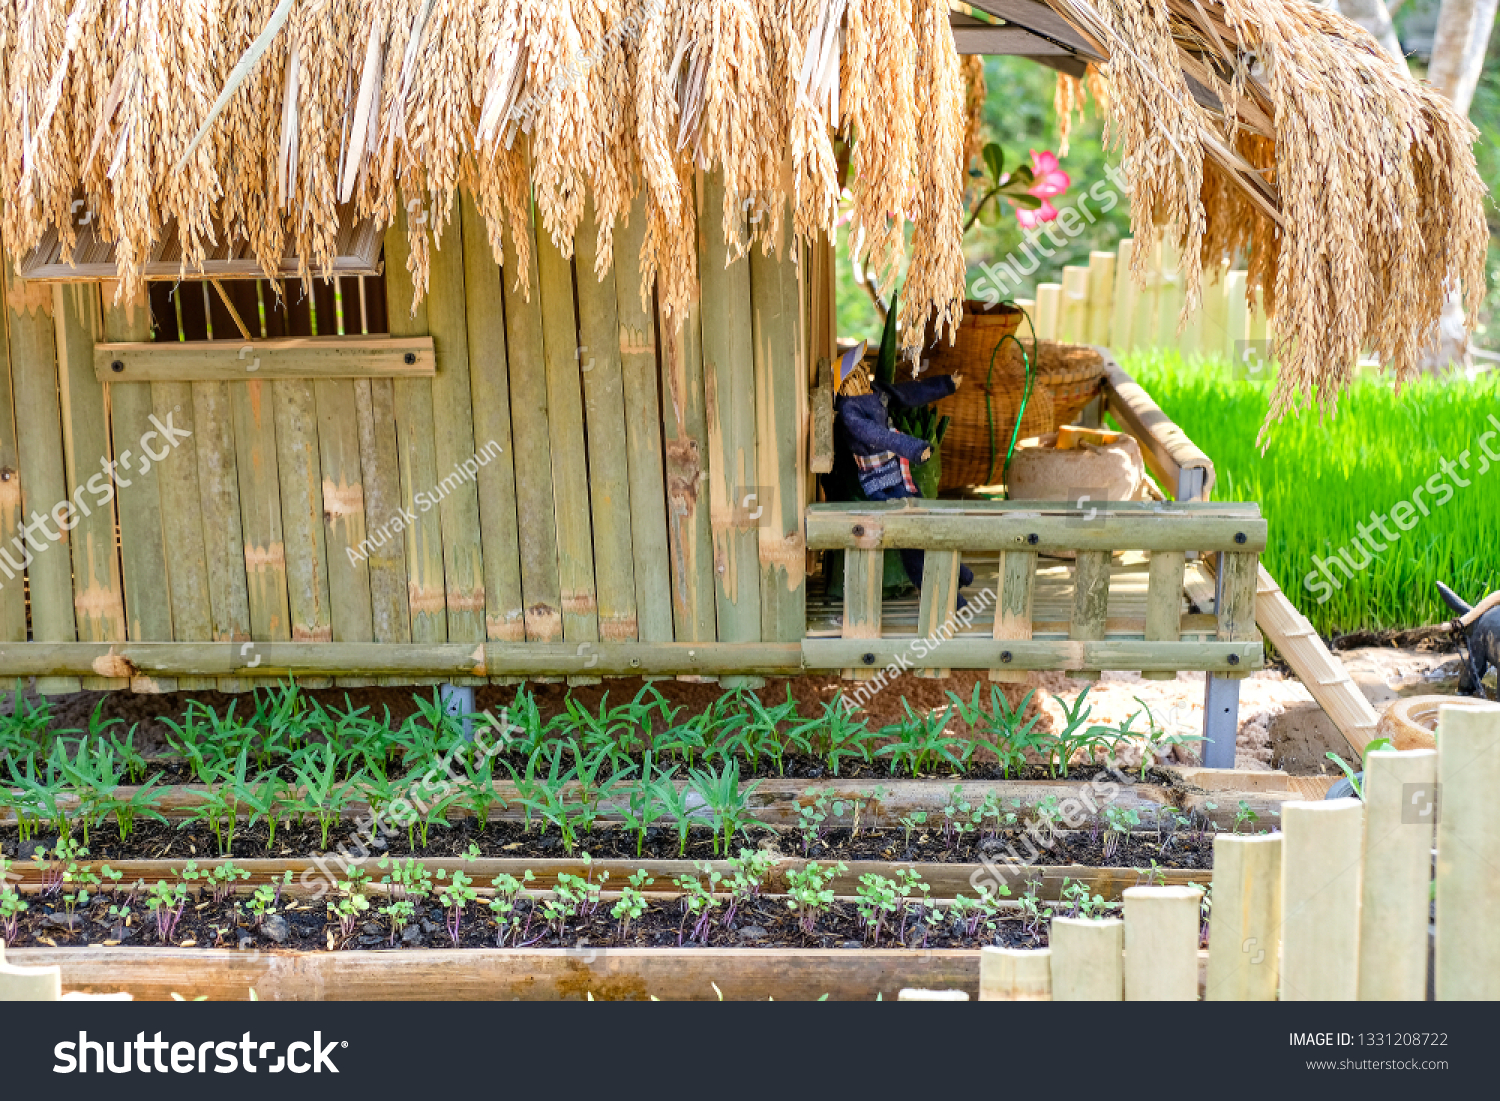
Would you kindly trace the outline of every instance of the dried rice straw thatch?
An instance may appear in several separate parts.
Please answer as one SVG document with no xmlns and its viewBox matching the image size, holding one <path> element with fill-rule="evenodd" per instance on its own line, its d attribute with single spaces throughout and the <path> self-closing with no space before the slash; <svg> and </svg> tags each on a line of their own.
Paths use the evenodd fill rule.
<svg viewBox="0 0 1500 1101">
<path fill-rule="evenodd" d="M 342 203 L 387 225 L 404 217 L 417 296 L 461 185 L 488 223 L 494 257 L 519 261 L 516 283 L 524 289 L 533 218 L 567 256 L 592 195 L 601 277 L 612 262 L 612 232 L 643 187 L 647 225 L 640 263 L 643 302 L 655 296 L 670 324 L 682 319 L 697 295 L 698 218 L 717 216 L 733 256 L 778 242 L 784 209 L 803 243 L 831 230 L 840 180 L 834 139 L 849 143 L 850 249 L 888 293 L 902 269 L 907 222 L 913 230 L 901 313 L 908 355 L 928 328 L 952 331 L 963 295 L 962 208 L 966 166 L 977 148 L 982 66 L 957 57 L 944 0 L 0 0 L 0 123 L 13 138 L 0 153 L 5 246 L 18 263 L 52 229 L 71 244 L 84 207 L 101 237 L 114 241 L 121 295 L 137 290 L 146 262 L 173 234 L 187 275 L 225 235 L 243 240 L 269 277 L 292 249 L 305 277 L 330 273 Z M 1084 82 L 1109 115 L 1109 138 L 1123 149 L 1138 238 L 1173 223 L 1182 239 L 1187 308 L 1197 304 L 1201 270 L 1248 249 L 1252 284 L 1276 305 L 1282 369 L 1274 415 L 1314 402 L 1330 410 L 1360 351 L 1377 351 L 1407 378 L 1433 335 L 1447 294 L 1462 289 L 1472 314 L 1483 288 L 1483 193 L 1470 148 L 1475 132 L 1436 91 L 1407 79 L 1357 26 L 1300 0 L 1048 0 L 1106 59 Z M 698 210 L 700 173 L 723 172 L 727 203 L 719 213 Z M 1082 87 L 1060 82 L 1059 113 L 1082 109 Z M 747 201 L 770 218 L 746 219 Z"/>
</svg>

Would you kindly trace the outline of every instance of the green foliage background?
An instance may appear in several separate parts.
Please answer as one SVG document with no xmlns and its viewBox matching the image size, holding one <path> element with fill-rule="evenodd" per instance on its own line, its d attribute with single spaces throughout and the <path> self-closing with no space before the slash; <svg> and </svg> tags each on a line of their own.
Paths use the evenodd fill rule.
<svg viewBox="0 0 1500 1101">
<path fill-rule="evenodd" d="M 1500 420 L 1500 376 L 1482 374 L 1475 382 L 1422 380 L 1396 391 L 1379 377 L 1362 377 L 1340 401 L 1336 417 L 1322 420 L 1310 411 L 1272 427 L 1264 455 L 1255 444 L 1267 407 L 1269 383 L 1232 380 L 1227 361 L 1184 360 L 1175 351 L 1126 356 L 1123 364 L 1176 423 L 1214 459 L 1217 477 L 1214 500 L 1258 502 L 1269 523 L 1269 546 L 1262 562 L 1320 633 L 1334 635 L 1360 629 L 1399 629 L 1443 622 L 1452 616 L 1438 598 L 1433 582 L 1442 580 L 1472 604 L 1500 585 L 1500 465 L 1482 462 L 1478 438 Z M 1356 564 L 1366 555 L 1353 544 L 1363 523 L 1369 531 L 1372 512 L 1389 516 L 1391 508 L 1440 472 L 1445 459 L 1470 483 L 1441 505 L 1424 489 L 1431 513 L 1406 532 L 1387 522 L 1400 537 L 1351 580 L 1322 603 L 1304 583 L 1316 555 L 1324 559 L 1346 547 Z M 1491 451 L 1500 453 L 1499 435 L 1487 441 Z"/>
</svg>

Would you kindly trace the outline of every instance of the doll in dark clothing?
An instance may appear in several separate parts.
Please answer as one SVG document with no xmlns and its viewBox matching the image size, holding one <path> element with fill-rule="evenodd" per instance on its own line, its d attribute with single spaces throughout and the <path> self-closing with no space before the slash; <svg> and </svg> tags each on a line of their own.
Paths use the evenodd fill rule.
<svg viewBox="0 0 1500 1101">
<path fill-rule="evenodd" d="M 892 412 L 920 408 L 955 393 L 962 376 L 941 375 L 893 385 L 875 381 L 869 394 L 838 396 L 835 405 L 839 459 L 852 458 L 860 489 L 868 500 L 879 501 L 921 497 L 911 474 L 911 466 L 927 461 L 932 455 L 928 442 L 893 429 Z M 901 559 L 911 582 L 921 588 L 924 556 L 921 550 L 901 549 Z M 973 582 L 973 572 L 966 566 L 960 565 L 959 584 L 964 588 Z M 963 607 L 967 602 L 959 595 L 956 606 Z"/>
</svg>

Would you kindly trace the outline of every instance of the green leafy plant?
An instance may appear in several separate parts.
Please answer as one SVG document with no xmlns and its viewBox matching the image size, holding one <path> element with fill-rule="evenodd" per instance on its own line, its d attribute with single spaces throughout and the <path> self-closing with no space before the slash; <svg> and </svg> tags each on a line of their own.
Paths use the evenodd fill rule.
<svg viewBox="0 0 1500 1101">
<path fill-rule="evenodd" d="M 293 873 L 289 870 L 284 872 L 282 877 L 257 886 L 252 893 L 248 906 L 249 911 L 254 919 L 257 928 L 262 926 L 266 917 L 275 912 L 279 906 L 282 890 L 292 884 Z"/>
<path fill-rule="evenodd" d="M 325 743 L 306 746 L 293 759 L 293 769 L 301 791 L 293 794 L 287 804 L 299 814 L 308 814 L 317 821 L 321 829 L 321 850 L 327 851 L 329 830 L 341 820 L 346 809 L 357 799 L 362 776 L 340 778 L 340 760 L 332 747 Z M 427 841 L 425 827 L 423 833 L 423 847 Z"/>
<path fill-rule="evenodd" d="M 955 895 L 948 909 L 949 920 L 961 934 L 970 938 L 976 938 L 983 932 L 991 937 L 996 933 L 1001 909 L 1000 896 L 1010 896 L 1009 887 L 1001 883 L 998 888 L 985 884 L 978 888 L 978 898 L 970 899 L 961 894 Z"/>
<path fill-rule="evenodd" d="M 643 870 L 639 870 L 630 877 L 629 884 L 622 888 L 621 897 L 609 911 L 619 924 L 618 929 L 619 936 L 623 939 L 627 937 L 631 922 L 640 918 L 648 907 L 642 889 L 655 881 Z"/>
<path fill-rule="evenodd" d="M 1069 911 L 1068 916 L 1096 920 L 1107 917 L 1114 904 L 1107 903 L 1101 895 L 1090 892 L 1088 884 L 1081 880 L 1072 880 L 1065 878 L 1060 892 L 1061 906 Z"/>
<path fill-rule="evenodd" d="M 764 825 L 749 813 L 749 803 L 760 781 L 741 787 L 739 762 L 731 759 L 723 763 L 718 773 L 707 770 L 691 770 L 690 786 L 710 812 L 717 827 L 714 840 L 714 853 L 720 853 L 719 839 L 722 832 L 723 852 L 727 854 L 734 835 L 753 825 Z"/>
<path fill-rule="evenodd" d="M 810 789 L 804 794 L 812 800 L 798 806 L 798 828 L 803 844 L 804 856 L 808 856 L 813 845 L 821 842 L 825 831 L 824 825 L 831 812 L 834 816 L 842 816 L 846 810 L 843 799 L 834 803 L 826 790 L 814 791 Z"/>
<path fill-rule="evenodd" d="M 488 905 L 498 927 L 497 947 L 504 947 L 507 937 L 514 936 L 517 941 L 524 937 L 520 901 L 525 892 L 525 885 L 536 879 L 530 869 L 526 869 L 520 879 L 505 872 L 494 879 L 491 884 L 495 892 Z M 395 933 L 393 926 L 393 941 Z"/>
<path fill-rule="evenodd" d="M 953 691 L 948 692 L 964 722 L 973 728 L 984 732 L 991 744 L 1004 778 L 1010 778 L 1013 772 L 1018 774 L 1025 768 L 1027 751 L 1037 751 L 1045 742 L 1045 738 L 1036 728 L 1043 715 L 1039 712 L 1023 724 L 1023 717 L 1035 693 L 1031 690 L 1013 709 L 998 685 L 991 685 L 989 705 L 985 707 L 980 701 L 981 684 L 975 683 L 970 701 L 966 702 Z"/>
<path fill-rule="evenodd" d="M 1154 886 L 1162 886 L 1166 884 L 1166 870 L 1159 866 L 1153 857 L 1149 862 L 1149 866 L 1145 868 L 1134 868 L 1138 875 L 1137 885 Z"/>
<path fill-rule="evenodd" d="M 1350 784 L 1356 798 L 1363 799 L 1363 792 L 1361 774 L 1335 753 L 1330 751 L 1325 754 L 1326 758 L 1338 766 Z M 1366 743 L 1361 755 L 1362 761 L 1370 753 L 1377 750 L 1388 749 L 1392 744 L 1389 738 L 1378 738 Z"/>
<path fill-rule="evenodd" d="M 1161 726 L 1155 714 L 1147 703 L 1136 696 L 1136 702 L 1141 704 L 1148 721 L 1148 729 L 1143 735 L 1145 740 L 1138 777 L 1143 783 L 1150 767 L 1158 761 L 1164 759 L 1173 746 L 1203 739 L 1201 734 L 1169 733 Z"/>
<path fill-rule="evenodd" d="M 328 912 L 339 928 L 339 936 L 346 941 L 352 934 L 359 921 L 370 909 L 371 904 L 368 894 L 368 875 L 357 868 L 351 868 L 349 878 L 337 882 L 338 895 L 327 903 Z"/>
<path fill-rule="evenodd" d="M 971 750 L 962 740 L 946 735 L 946 726 L 951 712 L 947 709 L 919 716 L 907 700 L 903 700 L 905 719 L 880 729 L 880 736 L 893 738 L 892 742 L 877 750 L 875 755 L 891 757 L 891 774 L 896 775 L 902 765 L 913 778 L 936 769 L 942 761 L 962 772 L 963 765 L 960 754 L 966 757 Z"/>
<path fill-rule="evenodd" d="M 800 927 L 805 935 L 814 936 L 817 920 L 832 909 L 835 897 L 828 885 L 834 878 L 847 872 L 847 865 L 841 862 L 826 867 L 810 862 L 800 869 L 793 868 L 788 871 L 787 905 L 789 909 L 798 914 Z"/>
<path fill-rule="evenodd" d="M 12 778 L 19 790 L 11 796 L 12 807 L 17 816 L 19 833 L 22 840 L 35 838 L 39 824 L 48 822 L 60 837 L 66 837 L 70 832 L 69 812 L 66 802 L 67 782 L 58 769 L 56 760 L 63 745 L 59 741 L 48 759 L 43 773 L 38 776 L 35 757 L 25 758 L 25 772 L 19 770 L 15 760 L 8 762 Z"/>
<path fill-rule="evenodd" d="M 726 926 L 732 923 L 740 907 L 759 897 L 765 878 L 777 864 L 779 858 L 773 853 L 758 849 L 740 848 L 738 857 L 730 858 L 731 871 L 726 881 L 729 894 L 729 902 L 723 921 Z"/>
<path fill-rule="evenodd" d="M 657 796 L 657 784 L 663 782 L 670 783 L 675 772 L 675 767 L 653 777 L 653 756 L 650 750 L 644 755 L 641 776 L 629 787 L 625 803 L 618 808 L 627 828 L 635 833 L 637 857 L 641 857 L 647 832 L 655 823 L 668 815 L 668 809 Z"/>
<path fill-rule="evenodd" d="M 232 894 L 235 882 L 246 880 L 251 876 L 249 871 L 234 865 L 232 861 L 227 861 L 214 867 L 206 876 L 206 884 L 210 891 L 212 903 L 221 904 Z"/>
<path fill-rule="evenodd" d="M 943 809 L 943 836 L 950 851 L 960 845 L 965 834 L 977 831 L 983 820 L 983 808 L 976 808 L 963 793 L 962 785 L 954 784 Z"/>
<path fill-rule="evenodd" d="M 1121 842 L 1130 835 L 1134 828 L 1140 825 L 1140 814 L 1134 809 L 1123 807 L 1118 804 L 1110 803 L 1104 809 L 1103 814 L 1105 825 L 1103 848 L 1103 855 L 1106 860 L 1113 859 Z"/>
<path fill-rule="evenodd" d="M 453 944 L 457 946 L 460 942 L 461 922 L 468 905 L 477 900 L 478 893 L 472 886 L 473 879 L 460 870 L 454 870 L 450 879 L 444 884 L 446 874 L 444 868 L 437 871 L 438 884 L 437 893 L 438 901 L 444 909 L 446 927 Z"/>
<path fill-rule="evenodd" d="M 155 924 L 158 938 L 162 943 L 169 943 L 174 935 L 187 901 L 187 886 L 181 881 L 170 884 L 159 880 L 146 896 L 146 907 Z"/>
<path fill-rule="evenodd" d="M 905 848 L 910 849 L 911 845 L 911 835 L 915 830 L 925 826 L 928 818 L 927 811 L 915 811 L 909 813 L 901 818 L 898 823 L 905 831 Z"/>
<path fill-rule="evenodd" d="M 6 881 L 5 876 L 7 865 L 3 857 L 0 857 L 0 945 L 13 944 L 17 937 L 21 915 L 29 909 L 29 905 L 16 888 Z"/>
<path fill-rule="evenodd" d="M 1003 212 L 999 200 L 1003 198 L 1024 209 L 1035 210 L 1040 208 L 1042 200 L 1029 192 L 1036 182 L 1031 166 L 1023 163 L 1007 173 L 1003 146 L 991 141 L 983 147 L 980 157 L 985 169 L 972 169 L 970 174 L 980 181 L 979 197 L 964 227 L 965 233 L 977 222 L 988 227 L 999 226 Z"/>
<path fill-rule="evenodd" d="M 683 917 L 679 930 L 678 946 L 682 944 L 688 920 L 694 919 L 692 939 L 704 944 L 714 908 L 719 904 L 714 892 L 724 876 L 705 861 L 696 865 L 703 878 L 685 875 L 673 879 L 673 885 L 683 892 L 681 901 Z"/>
<path fill-rule="evenodd" d="M 868 764 L 872 758 L 871 742 L 874 736 L 863 718 L 859 718 L 840 692 L 831 700 L 824 703 L 822 716 L 804 722 L 797 730 L 797 735 L 815 752 L 820 756 L 834 776 L 838 778 L 843 762 L 847 759 L 857 759 Z"/>
<path fill-rule="evenodd" d="M 693 811 L 689 806 L 687 787 L 676 787 L 669 772 L 651 783 L 650 788 L 653 798 L 674 821 L 679 843 L 679 859 L 685 855 L 693 819 Z"/>
</svg>

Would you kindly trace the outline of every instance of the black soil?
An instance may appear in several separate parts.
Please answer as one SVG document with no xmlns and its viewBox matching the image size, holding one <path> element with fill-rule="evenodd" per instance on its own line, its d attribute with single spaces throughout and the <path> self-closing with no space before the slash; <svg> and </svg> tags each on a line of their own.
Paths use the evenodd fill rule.
<svg viewBox="0 0 1500 1101">
<path fill-rule="evenodd" d="M 191 897 L 169 939 L 162 937 L 143 900 L 134 901 L 128 925 L 107 912 L 121 900 L 107 896 L 69 915 L 61 905 L 33 899 L 31 909 L 22 915 L 12 947 L 107 946 L 229 948 L 249 951 L 283 949 L 302 951 L 481 948 L 497 948 L 499 928 L 483 902 L 468 905 L 459 922 L 456 942 L 451 933 L 452 914 L 433 903 L 420 912 L 416 922 L 394 934 L 386 918 L 372 912 L 345 936 L 336 920 L 330 922 L 324 902 L 298 901 L 262 925 L 233 902 Z M 894 929 L 885 928 L 877 945 L 851 903 L 836 903 L 815 922 L 813 934 L 806 933 L 783 898 L 762 896 L 740 905 L 728 922 L 722 900 L 695 940 L 696 917 L 686 915 L 678 900 L 654 899 L 627 931 L 608 913 L 611 901 L 599 902 L 592 913 L 566 920 L 561 933 L 546 924 L 538 903 L 526 898 L 517 903 L 522 926 L 509 935 L 504 946 L 567 950 L 574 953 L 615 948 L 671 947 L 828 948 L 892 947 L 974 949 L 984 946 L 1039 947 L 1046 945 L 1046 913 L 1032 925 L 1015 918 L 996 922 L 996 929 L 969 936 L 943 915 L 913 907 Z"/>
<path fill-rule="evenodd" d="M 889 827 L 862 828 L 857 838 L 849 827 L 826 829 L 806 847 L 800 832 L 753 827 L 735 838 L 734 848 L 759 846 L 788 856 L 824 860 L 979 864 L 988 853 L 996 860 L 1013 844 L 1017 856 L 1039 866 L 1147 867 L 1153 859 L 1162 869 L 1211 869 L 1212 836 L 1188 830 L 1161 839 L 1154 833 L 1135 833 L 1106 856 L 1104 835 L 1086 830 L 1054 833 L 1051 849 L 1034 844 L 1017 831 L 945 837 L 941 827 L 911 830 Z M 275 845 L 270 847 L 264 825 L 237 828 L 227 854 L 204 825 L 138 824 L 128 842 L 121 842 L 112 825 L 90 832 L 88 863 L 115 860 L 193 860 L 203 867 L 227 859 L 297 858 L 325 851 L 320 827 L 313 825 L 277 829 Z M 556 830 L 525 829 L 521 822 L 490 822 L 483 831 L 469 819 L 449 828 L 432 827 L 425 847 L 419 834 L 410 840 L 405 831 L 363 842 L 373 861 L 380 856 L 427 858 L 461 857 L 475 850 L 482 857 L 558 860 L 569 856 Z M 693 828 L 683 851 L 675 828 L 649 827 L 638 854 L 636 833 L 619 826 L 601 825 L 578 838 L 574 855 L 587 851 L 595 859 L 709 860 L 721 857 L 707 828 Z M 39 843 L 50 848 L 56 839 L 45 837 L 22 843 L 15 828 L 0 829 L 0 851 L 10 860 L 27 859 Z M 327 849 L 357 855 L 362 842 L 347 823 L 343 833 L 330 833 Z"/>
</svg>

